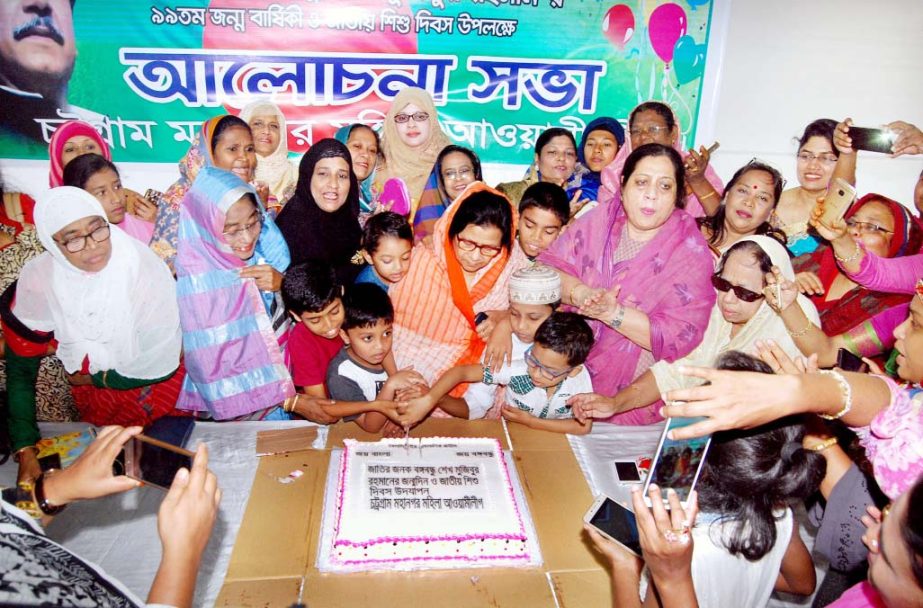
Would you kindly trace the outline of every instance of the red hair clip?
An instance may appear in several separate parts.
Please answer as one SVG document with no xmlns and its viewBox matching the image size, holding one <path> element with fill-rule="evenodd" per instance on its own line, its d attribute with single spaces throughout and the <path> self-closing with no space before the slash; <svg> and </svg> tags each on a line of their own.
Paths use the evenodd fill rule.
<svg viewBox="0 0 923 608">
<path fill-rule="evenodd" d="M 923 279 L 919 279 L 915 287 L 915 292 L 923 301 Z"/>
</svg>

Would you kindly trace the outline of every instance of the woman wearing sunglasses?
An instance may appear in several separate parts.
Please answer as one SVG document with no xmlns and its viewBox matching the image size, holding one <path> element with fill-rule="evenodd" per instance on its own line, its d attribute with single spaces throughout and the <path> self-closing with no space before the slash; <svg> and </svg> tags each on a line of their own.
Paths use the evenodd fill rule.
<svg viewBox="0 0 923 608">
<path fill-rule="evenodd" d="M 841 271 L 837 262 L 844 260 L 830 245 L 823 245 L 812 253 L 793 259 L 797 286 L 800 292 L 810 297 L 820 315 L 820 327 L 808 322 L 797 310 L 787 310 L 785 293 L 783 288 L 783 320 L 805 354 L 817 353 L 820 367 L 835 365 L 838 348 L 844 348 L 859 356 L 878 359 L 883 364 L 882 354 L 887 354 L 894 345 L 893 330 L 907 317 L 907 304 L 911 295 L 877 292 L 858 285 Z M 895 258 L 916 254 L 923 243 L 923 230 L 907 208 L 897 202 L 878 194 L 867 194 L 852 205 L 845 215 L 845 222 L 855 251 L 869 251 L 882 258 Z"/>
<path fill-rule="evenodd" d="M 406 87 L 395 97 L 383 122 L 381 142 L 382 160 L 376 168 L 373 179 L 373 195 L 376 203 L 388 179 L 399 178 L 405 182 L 411 199 L 410 221 L 412 225 L 419 202 L 438 155 L 451 142 L 439 125 L 437 112 L 432 98 L 427 91 L 416 87 Z"/>
<path fill-rule="evenodd" d="M 579 421 L 589 418 L 603 418 L 658 403 L 662 394 L 670 390 L 692 386 L 697 382 L 681 375 L 678 370 L 682 366 L 711 367 L 720 355 L 729 351 L 753 352 L 757 341 L 773 340 L 790 356 L 800 355 L 800 351 L 786 330 L 779 316 L 764 302 L 765 274 L 775 265 L 784 277 L 793 280 L 794 274 L 785 247 L 773 238 L 762 236 L 749 236 L 740 240 L 723 255 L 712 280 L 717 296 L 702 342 L 688 355 L 671 363 L 664 361 L 657 362 L 631 384 L 612 396 L 593 394 L 579 395 L 569 400 Z M 803 296 L 798 296 L 798 302 L 807 317 L 817 322 L 818 316 L 815 307 Z"/>
</svg>

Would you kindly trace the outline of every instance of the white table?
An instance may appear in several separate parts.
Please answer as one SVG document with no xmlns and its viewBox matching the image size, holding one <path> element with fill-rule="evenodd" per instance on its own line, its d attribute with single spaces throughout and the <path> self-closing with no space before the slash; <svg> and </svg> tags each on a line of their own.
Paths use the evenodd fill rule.
<svg viewBox="0 0 923 608">
<path fill-rule="evenodd" d="M 146 598 L 160 561 L 161 549 L 155 517 L 165 492 L 156 488 L 143 487 L 127 493 L 72 505 L 52 521 L 47 530 L 49 536 L 83 558 L 100 566 L 108 573 L 118 579 L 142 599 Z M 187 445 L 192 449 L 200 442 L 205 442 L 209 447 L 210 467 L 217 475 L 223 495 L 217 519 L 198 574 L 195 599 L 195 606 L 212 606 L 221 588 L 258 464 L 255 448 L 257 431 L 314 425 L 304 421 L 294 422 L 247 422 L 221 423 L 197 422 Z M 85 423 L 43 423 L 39 426 L 43 436 L 53 436 L 87 428 Z M 0 468 L 0 485 L 5 487 L 15 483 L 16 467 L 11 460 Z M 326 440 L 326 428 L 321 428 L 315 447 L 322 447 Z"/>
</svg>

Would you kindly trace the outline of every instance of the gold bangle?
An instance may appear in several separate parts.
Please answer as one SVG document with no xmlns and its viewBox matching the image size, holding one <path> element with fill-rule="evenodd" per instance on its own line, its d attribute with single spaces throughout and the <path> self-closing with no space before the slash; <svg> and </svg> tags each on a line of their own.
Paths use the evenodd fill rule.
<svg viewBox="0 0 923 608">
<path fill-rule="evenodd" d="M 796 338 L 801 337 L 807 334 L 814 325 L 810 320 L 806 326 L 800 330 L 795 331 L 791 331 L 786 328 L 787 333 L 792 337 Z"/>
<path fill-rule="evenodd" d="M 102 381 L 103 387 L 104 387 L 108 388 L 107 383 L 107 374 L 108 370 L 104 370 L 102 374 Z"/>
<path fill-rule="evenodd" d="M 702 201 L 709 198 L 713 196 L 717 196 L 716 190 L 712 190 L 711 192 L 703 196 L 699 197 L 698 196 L 699 201 Z"/>
<path fill-rule="evenodd" d="M 290 413 L 294 412 L 300 394 L 297 392 L 293 398 L 286 399 L 283 403 L 283 411 Z"/>
<path fill-rule="evenodd" d="M 14 462 L 19 463 L 21 455 L 25 450 L 34 450 L 37 456 L 39 452 L 39 448 L 34 445 L 25 446 L 14 452 L 13 457 Z"/>
<path fill-rule="evenodd" d="M 829 448 L 838 443 L 837 437 L 832 437 L 809 447 L 804 448 L 809 451 L 816 452 L 821 452 Z"/>
<path fill-rule="evenodd" d="M 838 383 L 842 392 L 844 405 L 838 412 L 832 415 L 824 414 L 817 414 L 822 418 L 829 420 L 836 420 L 841 418 L 851 410 L 852 404 L 852 390 L 851 386 L 842 374 L 835 370 L 820 370 L 818 373 L 830 376 Z"/>
<path fill-rule="evenodd" d="M 858 242 L 854 241 L 855 247 L 855 252 L 847 258 L 842 258 L 838 256 L 834 249 L 834 256 L 837 261 L 841 263 L 848 263 L 852 262 L 856 260 L 861 256 L 863 252 Z"/>
</svg>

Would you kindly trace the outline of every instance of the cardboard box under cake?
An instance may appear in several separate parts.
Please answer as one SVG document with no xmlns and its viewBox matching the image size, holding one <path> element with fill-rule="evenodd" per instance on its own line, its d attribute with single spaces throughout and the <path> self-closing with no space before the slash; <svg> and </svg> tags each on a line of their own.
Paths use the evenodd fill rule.
<svg viewBox="0 0 923 608">
<path fill-rule="evenodd" d="M 525 607 L 582 606 L 611 606 L 608 578 L 601 561 L 582 535 L 582 516 L 593 499 L 565 436 L 518 427 L 510 429 L 509 440 L 502 424 L 497 421 L 466 421 L 450 419 L 430 419 L 412 432 L 412 437 L 488 437 L 498 439 L 505 449 L 512 449 L 512 458 L 537 534 L 543 562 L 540 567 L 501 567 L 419 571 L 335 573 L 317 571 L 316 561 L 331 448 L 341 447 L 345 438 L 376 441 L 353 424 L 338 424 L 330 429 L 326 451 L 307 451 L 261 458 L 252 494 L 242 523 L 218 605 L 249 605 L 249 598 L 261 598 L 260 606 L 288 606 L 299 600 L 309 606 L 352 606 L 405 607 L 409 605 Z M 292 471 L 294 464 L 306 473 L 294 483 L 283 485 L 274 480 Z M 295 596 L 291 578 L 299 575 L 304 582 Z M 594 582 L 586 587 L 578 582 L 586 579 Z"/>
</svg>

